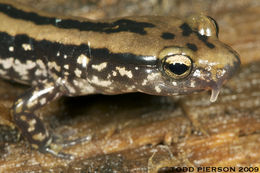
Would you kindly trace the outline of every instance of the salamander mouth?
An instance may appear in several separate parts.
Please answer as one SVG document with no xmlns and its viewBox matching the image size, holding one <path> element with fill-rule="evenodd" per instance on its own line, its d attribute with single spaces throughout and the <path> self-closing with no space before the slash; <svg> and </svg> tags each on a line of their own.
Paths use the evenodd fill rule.
<svg viewBox="0 0 260 173">
<path fill-rule="evenodd" d="M 226 70 L 226 74 L 219 79 L 210 86 L 211 91 L 211 95 L 210 100 L 211 102 L 215 102 L 217 99 L 220 92 L 220 90 L 225 83 L 233 76 L 235 72 L 237 72 L 238 69 L 240 65 L 240 62 L 238 58 L 237 62 L 236 60 L 231 68 L 231 66 L 228 66 L 224 69 Z"/>
</svg>

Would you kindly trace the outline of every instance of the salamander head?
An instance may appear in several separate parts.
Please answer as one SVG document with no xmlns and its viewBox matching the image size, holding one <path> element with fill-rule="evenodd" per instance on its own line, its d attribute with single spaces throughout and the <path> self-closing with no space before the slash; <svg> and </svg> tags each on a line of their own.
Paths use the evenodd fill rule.
<svg viewBox="0 0 260 173">
<path fill-rule="evenodd" d="M 155 87 L 155 91 L 159 95 L 170 95 L 183 94 L 205 90 L 211 90 L 212 94 L 210 99 L 213 103 L 216 100 L 221 87 L 234 73 L 238 68 L 240 64 L 239 55 L 231 48 L 218 40 L 218 30 L 216 22 L 212 18 L 201 15 L 190 16 L 180 27 L 182 34 L 181 41 L 179 38 L 179 42 L 185 43 L 166 47 L 159 52 L 157 56 L 157 65 L 159 72 L 151 81 L 147 78 L 149 85 Z M 176 36 L 175 43 L 178 38 Z M 156 73 L 154 71 L 150 73 Z"/>
</svg>

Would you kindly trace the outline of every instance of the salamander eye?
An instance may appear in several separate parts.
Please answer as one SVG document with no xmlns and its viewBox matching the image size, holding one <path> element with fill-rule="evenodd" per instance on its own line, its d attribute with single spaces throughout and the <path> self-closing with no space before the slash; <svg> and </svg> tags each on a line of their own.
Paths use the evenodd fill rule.
<svg viewBox="0 0 260 173">
<path fill-rule="evenodd" d="M 174 79 L 182 79 L 188 76 L 190 73 L 192 69 L 192 61 L 189 57 L 185 55 L 181 55 L 177 54 L 178 55 L 171 55 L 166 57 L 163 61 L 163 64 L 162 62 L 164 72 L 169 76 Z"/>
<path fill-rule="evenodd" d="M 217 38 L 218 37 L 219 29 L 217 22 L 211 17 L 209 16 L 207 16 L 211 21 L 214 25 L 215 27 L 216 33 Z"/>
<path fill-rule="evenodd" d="M 218 37 L 218 26 L 216 21 L 212 18 L 208 16 L 200 15 L 192 15 L 187 18 L 187 23 L 193 30 L 197 31 L 200 35 L 207 36 L 209 37 L 214 36 Z"/>
</svg>

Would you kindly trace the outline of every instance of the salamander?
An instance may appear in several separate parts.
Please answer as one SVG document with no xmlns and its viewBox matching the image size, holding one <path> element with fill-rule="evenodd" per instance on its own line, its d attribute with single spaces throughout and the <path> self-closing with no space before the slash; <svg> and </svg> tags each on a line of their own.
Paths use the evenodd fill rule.
<svg viewBox="0 0 260 173">
<path fill-rule="evenodd" d="M 51 135 L 46 128 L 40 118 L 35 115 L 35 111 L 62 96 L 75 96 L 93 94 L 117 94 L 133 92 L 140 92 L 153 95 L 170 96 L 208 90 L 212 91 L 210 100 L 215 101 L 222 85 L 233 75 L 240 65 L 239 55 L 230 47 L 218 40 L 218 26 L 213 18 L 202 15 L 192 15 L 182 19 L 171 16 L 146 16 L 117 18 L 106 20 L 91 20 L 84 18 L 55 15 L 39 11 L 8 0 L 0 0 L 0 77 L 6 79 L 32 86 L 14 101 L 11 114 L 14 124 L 20 129 L 21 133 L 29 142 L 33 148 L 59 156 L 63 156 L 53 141 Z"/>
</svg>

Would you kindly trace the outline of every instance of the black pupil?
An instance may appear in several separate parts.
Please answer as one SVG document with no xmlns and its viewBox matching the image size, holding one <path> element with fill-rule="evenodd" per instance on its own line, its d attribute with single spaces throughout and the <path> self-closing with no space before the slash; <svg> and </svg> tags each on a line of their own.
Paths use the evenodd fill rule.
<svg viewBox="0 0 260 173">
<path fill-rule="evenodd" d="M 172 64 L 168 64 L 170 65 L 168 66 L 170 71 L 177 75 L 181 75 L 186 72 L 189 68 L 189 67 L 184 64 L 180 63 L 176 63 Z"/>
</svg>

